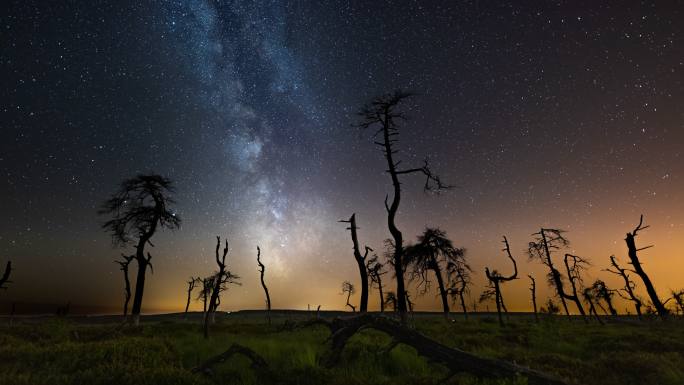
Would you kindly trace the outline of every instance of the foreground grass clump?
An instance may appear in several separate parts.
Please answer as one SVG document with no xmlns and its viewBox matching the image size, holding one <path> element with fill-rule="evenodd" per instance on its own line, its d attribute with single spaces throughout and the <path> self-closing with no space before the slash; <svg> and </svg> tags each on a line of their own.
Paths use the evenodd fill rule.
<svg viewBox="0 0 684 385">
<path fill-rule="evenodd" d="M 325 341 L 330 332 L 322 326 L 280 332 L 278 325 L 268 327 L 261 318 L 241 316 L 238 312 L 223 319 L 213 327 L 210 340 L 203 339 L 198 321 L 184 321 L 177 317 L 157 317 L 144 323 L 141 329 L 116 329 L 116 323 L 100 324 L 64 319 L 30 320 L 0 325 L 0 384 L 270 384 L 526 384 L 525 378 L 503 380 L 479 379 L 463 374 L 448 377 L 448 369 L 438 364 L 429 363 L 408 346 L 399 345 L 388 353 L 383 350 L 391 342 L 388 336 L 372 330 L 364 331 L 350 340 L 338 365 L 329 369 L 319 364 L 329 348 Z M 483 357 L 503 359 L 551 373 L 577 384 L 684 384 L 684 324 L 678 321 L 633 323 L 615 322 L 606 325 L 586 324 L 580 320 L 549 319 L 537 324 L 523 317 L 514 317 L 504 329 L 487 317 L 449 322 L 440 317 L 420 316 L 412 322 L 419 331 L 443 343 Z M 233 343 L 244 345 L 259 353 L 269 365 L 267 370 L 255 371 L 247 358 L 236 356 L 214 367 L 212 376 L 191 373 L 191 369 L 208 358 L 224 351 Z"/>
</svg>

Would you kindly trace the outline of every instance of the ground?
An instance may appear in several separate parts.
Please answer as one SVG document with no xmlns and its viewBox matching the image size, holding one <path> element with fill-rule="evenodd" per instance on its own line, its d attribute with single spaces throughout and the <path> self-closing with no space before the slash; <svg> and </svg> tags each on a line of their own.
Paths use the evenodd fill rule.
<svg viewBox="0 0 684 385">
<path fill-rule="evenodd" d="M 0 384 L 204 384 L 526 384 L 526 379 L 479 379 L 463 374 L 448 377 L 448 370 L 439 364 L 427 362 L 408 346 L 400 345 L 388 353 L 383 350 L 391 340 L 380 332 L 365 331 L 351 339 L 338 365 L 327 369 L 319 363 L 329 349 L 327 328 L 319 326 L 290 330 L 283 329 L 282 324 L 314 316 L 304 312 L 280 312 L 275 315 L 273 326 L 268 326 L 262 312 L 239 312 L 221 315 L 208 340 L 202 337 L 199 314 L 192 314 L 187 320 L 181 315 L 163 315 L 144 318 L 140 329 L 117 327 L 121 317 L 35 317 L 14 319 L 0 318 Z M 458 314 L 448 321 L 438 314 L 422 314 L 413 316 L 412 327 L 444 344 L 481 356 L 507 360 L 553 374 L 572 384 L 661 384 L 684 384 L 684 324 L 681 320 L 640 322 L 626 317 L 609 320 L 606 325 L 588 324 L 577 318 L 570 321 L 562 317 L 544 318 L 537 324 L 529 315 L 512 315 L 506 327 L 500 327 L 493 315 L 477 315 L 466 321 Z M 246 358 L 238 355 L 216 366 L 210 375 L 194 373 L 190 370 L 210 357 L 226 350 L 234 342 L 253 349 L 264 358 L 268 366 L 267 370 L 254 370 Z M 325 313 L 325 318 L 342 314 Z"/>
</svg>

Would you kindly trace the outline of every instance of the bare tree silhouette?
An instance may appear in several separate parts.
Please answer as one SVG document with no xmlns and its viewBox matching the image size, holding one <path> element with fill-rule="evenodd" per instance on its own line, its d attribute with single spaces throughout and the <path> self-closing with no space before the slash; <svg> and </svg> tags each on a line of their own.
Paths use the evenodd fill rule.
<svg viewBox="0 0 684 385">
<path fill-rule="evenodd" d="M 8 261 L 5 267 L 5 268 L 4 272 L 0 278 L 0 289 L 6 289 L 8 288 L 4 285 L 12 282 L 8 280 L 12 271 L 12 265 L 11 261 Z"/>
<path fill-rule="evenodd" d="M 614 294 L 614 290 L 608 288 L 605 282 L 599 279 L 598 279 L 592 284 L 591 289 L 593 293 L 593 297 L 598 300 L 602 300 L 607 304 L 608 310 L 612 316 L 617 316 L 617 312 L 613 305 L 612 299 Z M 600 302 L 596 302 L 601 308 Z"/>
<path fill-rule="evenodd" d="M 129 265 L 131 261 L 135 258 L 135 255 L 126 256 L 126 255 L 122 253 L 122 259 L 114 262 L 120 265 L 120 269 L 123 273 L 124 279 L 124 295 L 123 316 L 126 320 L 128 313 L 128 307 L 131 296 L 131 292 L 129 276 Z"/>
<path fill-rule="evenodd" d="M 350 299 L 351 295 L 355 294 L 355 288 L 353 284 L 348 281 L 344 281 L 342 284 L 342 292 L 341 294 L 347 293 L 346 304 L 346 306 L 350 307 L 352 310 L 352 312 L 356 312 L 356 307 L 350 303 Z"/>
<path fill-rule="evenodd" d="M 225 290 L 229 284 L 235 284 L 239 285 L 239 276 L 233 274 L 226 269 L 226 256 L 228 252 L 228 241 L 225 239 L 225 248 L 224 246 L 222 257 L 219 259 L 219 252 L 221 243 L 219 235 L 217 238 L 217 243 L 215 251 L 216 262 L 219 268 L 212 280 L 213 287 L 211 289 L 211 295 L 207 311 L 204 318 L 204 337 L 209 338 L 209 325 L 215 323 L 215 314 L 220 304 L 220 293 Z"/>
<path fill-rule="evenodd" d="M 341 223 L 349 223 L 350 226 L 346 229 L 350 230 L 353 246 L 354 257 L 357 263 L 361 280 L 361 295 L 359 309 L 361 313 L 367 312 L 368 298 L 368 292 L 369 288 L 368 275 L 365 262 L 371 248 L 365 245 L 365 251 L 362 256 L 360 252 L 357 231 L 358 227 L 356 226 L 355 213 L 353 213 L 349 220 L 340 220 Z"/>
<path fill-rule="evenodd" d="M 387 162 L 387 168 L 386 172 L 390 174 L 393 186 L 393 192 L 392 203 L 388 203 L 389 195 L 385 199 L 385 206 L 388 216 L 388 228 L 393 238 L 394 246 L 393 266 L 395 271 L 397 286 L 396 294 L 400 319 L 404 324 L 407 320 L 407 307 L 402 258 L 403 254 L 403 235 L 396 225 L 395 220 L 399 208 L 401 197 L 401 189 L 400 176 L 410 174 L 423 174 L 425 178 L 424 191 L 439 191 L 450 187 L 442 183 L 438 176 L 434 175 L 426 159 L 422 167 L 399 169 L 400 161 L 395 160 L 398 152 L 396 145 L 398 141 L 399 129 L 397 121 L 407 119 L 403 112 L 398 111 L 398 106 L 412 95 L 401 91 L 377 97 L 361 109 L 359 113 L 361 120 L 357 126 L 363 128 L 379 126 L 378 130 L 373 134 L 373 138 L 381 137 L 373 143 L 380 146 Z"/>
<path fill-rule="evenodd" d="M 614 269 L 604 269 L 607 271 L 616 275 L 620 276 L 624 281 L 625 285 L 622 289 L 618 289 L 617 292 L 622 298 L 634 302 L 635 310 L 639 319 L 641 319 L 642 315 L 641 309 L 643 305 L 642 299 L 638 297 L 635 292 L 636 286 L 635 282 L 631 280 L 628 273 L 626 269 L 620 267 L 615 257 L 610 255 L 611 265 Z"/>
<path fill-rule="evenodd" d="M 538 260 L 550 270 L 547 276 L 548 284 L 555 289 L 556 293 L 560 300 L 566 315 L 570 316 L 566 300 L 570 300 L 576 303 L 579 313 L 585 316 L 585 313 L 580 301 L 576 294 L 576 286 L 575 289 L 575 295 L 571 295 L 565 292 L 563 282 L 562 274 L 555 267 L 553 262 L 552 253 L 568 246 L 569 242 L 563 235 L 564 231 L 559 229 L 551 229 L 541 228 L 539 232 L 532 234 L 534 238 L 532 242 L 529 243 L 528 254 L 530 260 Z M 572 255 L 568 262 L 581 261 L 579 264 L 569 265 L 565 265 L 573 276 L 569 278 L 574 281 L 580 279 L 579 274 L 587 262 Z"/>
<path fill-rule="evenodd" d="M 637 252 L 653 247 L 653 245 L 645 246 L 647 247 L 637 248 L 635 242 L 635 238 L 638 234 L 639 231 L 646 229 L 651 226 L 643 226 L 643 215 L 641 215 L 639 223 L 632 232 L 628 232 L 625 239 L 628 249 L 628 255 L 630 259 L 630 263 L 633 267 L 635 273 L 640 277 L 643 282 L 650 299 L 658 314 L 663 319 L 667 317 L 669 312 L 660 299 L 649 277 L 643 269 Z"/>
<path fill-rule="evenodd" d="M 171 196 L 174 190 L 170 179 L 157 175 L 140 175 L 124 181 L 118 191 L 102 205 L 99 214 L 104 215 L 110 215 L 111 219 L 104 223 L 103 228 L 110 233 L 114 244 L 123 247 L 132 243 L 137 237 L 135 258 L 138 268 L 132 311 L 134 325 L 138 326 L 142 303 L 146 273 L 148 266 L 152 269 L 150 253 L 145 251 L 146 244 L 152 246 L 151 239 L 158 229 L 175 229 L 180 226 L 181 220 L 170 208 L 174 201 Z"/>
<path fill-rule="evenodd" d="M 468 264 L 466 264 L 464 259 L 458 262 L 449 261 L 446 268 L 449 284 L 448 292 L 452 298 L 452 302 L 455 302 L 457 297 L 459 299 L 465 319 L 468 320 L 468 313 L 465 301 L 465 295 L 469 294 L 472 282 L 470 273 L 471 274 L 472 270 Z"/>
<path fill-rule="evenodd" d="M 572 292 L 572 296 L 564 292 L 565 298 L 573 301 L 586 322 L 588 322 L 585 311 L 581 303 L 580 297 L 578 294 L 578 285 L 581 290 L 582 283 L 583 285 L 582 275 L 590 265 L 588 261 L 581 257 L 567 253 L 564 255 L 564 262 L 568 278 Z"/>
<path fill-rule="evenodd" d="M 455 248 L 451 240 L 447 238 L 446 232 L 437 228 L 426 228 L 422 234 L 418 236 L 416 244 L 405 246 L 403 258 L 404 270 L 408 273 L 410 281 L 418 281 L 418 288 L 422 288 L 419 294 L 424 294 L 428 292 L 430 288 L 430 282 L 428 278 L 429 272 L 433 272 L 436 278 L 440 295 L 442 302 L 444 317 L 448 319 L 449 310 L 447 287 L 443 275 L 443 271 L 448 270 L 449 264 L 467 266 L 465 263 L 465 250 L 461 248 Z"/>
<path fill-rule="evenodd" d="M 196 299 L 203 302 L 203 320 L 206 315 L 207 311 L 207 306 L 208 302 L 213 290 L 215 277 L 216 276 L 212 275 L 207 277 L 199 279 L 202 284 L 202 287 Z"/>
<path fill-rule="evenodd" d="M 261 252 L 259 246 L 257 246 L 257 261 L 259 268 L 261 285 L 265 293 L 267 309 L 267 314 L 268 324 L 271 325 L 271 301 L 268 289 L 266 285 L 264 280 L 265 270 L 266 270 L 265 265 L 261 262 L 260 258 Z"/>
<path fill-rule="evenodd" d="M 531 276 L 533 275 L 528 275 L 531 281 L 531 285 L 529 289 L 531 293 L 531 298 L 533 306 L 533 310 L 535 319 L 535 322 L 539 322 L 539 321 L 536 298 L 536 284 L 535 279 Z"/>
<path fill-rule="evenodd" d="M 378 288 L 379 293 L 380 305 L 380 312 L 383 313 L 385 309 L 385 303 L 383 293 L 383 289 L 382 276 L 388 273 L 384 269 L 384 265 L 379 261 L 378 256 L 374 254 L 371 258 L 366 261 L 366 269 L 370 280 L 369 289 L 374 285 Z"/>
<path fill-rule="evenodd" d="M 582 294 L 584 299 L 589 305 L 589 313 L 590 317 L 593 314 L 596 320 L 601 324 L 603 324 L 603 322 L 599 316 L 597 311 L 595 307 L 595 303 L 596 299 L 593 291 L 591 287 L 588 287 L 583 290 Z"/>
<path fill-rule="evenodd" d="M 198 277 L 190 277 L 190 280 L 186 283 L 188 283 L 187 296 L 187 300 L 185 309 L 184 314 L 184 318 L 187 318 L 188 313 L 191 300 L 191 296 L 192 292 L 197 284 L 202 282 L 202 279 Z"/>
<path fill-rule="evenodd" d="M 504 235 L 503 239 L 504 247 L 503 251 L 505 251 L 508 257 L 513 263 L 514 270 L 513 274 L 506 276 L 501 275 L 497 270 L 490 271 L 488 267 L 485 267 L 486 276 L 490 283 L 489 289 L 485 290 L 481 296 L 481 303 L 489 299 L 493 296 L 496 303 L 499 322 L 501 326 L 504 326 L 501 310 L 503 309 L 507 312 L 503 299 L 500 286 L 502 282 L 506 282 L 517 279 L 518 270 L 516 262 L 510 251 L 510 248 L 506 237 Z"/>
</svg>

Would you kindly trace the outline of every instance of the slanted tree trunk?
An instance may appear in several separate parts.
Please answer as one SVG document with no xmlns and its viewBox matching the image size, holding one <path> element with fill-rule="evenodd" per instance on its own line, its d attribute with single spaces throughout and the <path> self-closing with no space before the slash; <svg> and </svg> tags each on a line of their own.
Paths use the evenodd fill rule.
<svg viewBox="0 0 684 385">
<path fill-rule="evenodd" d="M 441 270 L 436 260 L 433 258 L 431 265 L 433 271 L 436 277 L 441 298 L 443 308 L 443 312 L 445 319 L 448 319 L 450 310 L 448 302 L 447 292 L 445 286 L 443 279 Z"/>
<path fill-rule="evenodd" d="M 8 261 L 5 268 L 3 275 L 0 278 L 0 289 L 2 289 L 7 288 L 3 286 L 7 283 L 10 283 L 9 278 L 12 270 L 12 266 L 11 261 Z"/>
<path fill-rule="evenodd" d="M 380 274 L 377 274 L 376 276 L 378 287 L 380 303 L 380 312 L 384 314 L 385 306 L 384 299 L 382 282 Z"/>
<path fill-rule="evenodd" d="M 579 297 L 577 291 L 577 280 L 580 280 L 579 275 L 581 270 L 577 268 L 578 262 L 585 263 L 583 259 L 577 256 L 570 254 L 566 253 L 564 257 L 564 262 L 571 287 L 572 291 L 572 295 L 563 292 L 564 297 L 569 300 L 571 300 L 575 303 L 578 310 L 586 322 L 588 322 L 585 311 L 582 305 Z M 574 265 L 571 268 L 571 260 Z"/>
<path fill-rule="evenodd" d="M 268 289 L 266 285 L 264 280 L 265 270 L 265 266 L 260 260 L 260 249 L 257 245 L 257 262 L 259 266 L 260 275 L 260 279 L 262 287 L 265 293 L 267 309 L 267 316 L 268 324 L 271 325 L 271 301 Z"/>
<path fill-rule="evenodd" d="M 551 254 L 545 233 L 546 229 L 542 228 L 540 231 L 541 238 L 542 238 L 545 255 L 546 255 L 547 265 L 550 270 L 556 291 L 560 299 L 566 315 L 570 316 L 566 300 L 566 296 L 563 289 L 563 284 L 561 278 L 560 272 L 555 268 L 552 261 Z"/>
<path fill-rule="evenodd" d="M 537 310 L 536 293 L 536 283 L 534 278 L 530 275 L 527 276 L 531 279 L 531 284 L 530 289 L 534 315 L 535 319 L 535 322 L 539 322 L 538 314 Z"/>
<path fill-rule="evenodd" d="M 652 247 L 653 246 L 648 246 L 641 248 L 637 248 L 635 244 L 635 238 L 640 230 L 644 230 L 650 226 L 643 226 L 643 215 L 641 215 L 639 224 L 637 226 L 632 232 L 628 232 L 625 239 L 628 249 L 628 254 L 635 273 L 640 277 L 643 282 L 650 299 L 658 314 L 661 318 L 665 319 L 669 314 L 668 310 L 660 299 L 649 277 L 644 270 L 639 259 L 638 254 L 639 251 Z"/>
<path fill-rule="evenodd" d="M 368 299 L 368 291 L 369 285 L 368 280 L 368 276 L 365 262 L 368 254 L 371 249 L 366 245 L 364 255 L 361 255 L 359 245 L 357 233 L 358 226 L 356 226 L 355 213 L 353 213 L 349 220 L 340 220 L 339 222 L 350 224 L 349 228 L 353 244 L 353 254 L 358 266 L 361 280 L 361 294 L 360 299 L 359 312 L 363 313 L 367 311 Z"/>
</svg>

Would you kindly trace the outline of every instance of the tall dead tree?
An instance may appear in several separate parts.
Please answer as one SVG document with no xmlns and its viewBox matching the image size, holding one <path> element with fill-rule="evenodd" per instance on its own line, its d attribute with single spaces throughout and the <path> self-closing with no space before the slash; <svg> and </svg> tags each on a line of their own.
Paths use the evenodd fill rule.
<svg viewBox="0 0 684 385">
<path fill-rule="evenodd" d="M 628 250 L 628 255 L 634 272 L 640 277 L 643 282 L 650 299 L 658 314 L 662 319 L 667 318 L 669 313 L 668 310 L 660 299 L 649 277 L 643 269 L 637 253 L 654 246 L 652 245 L 640 248 L 636 248 L 635 239 L 639 231 L 646 229 L 651 226 L 643 226 L 643 215 L 641 215 L 639 223 L 633 231 L 627 233 L 625 240 Z"/>
<path fill-rule="evenodd" d="M 368 275 L 370 281 L 369 288 L 371 288 L 375 285 L 378 289 L 380 302 L 380 312 L 383 313 L 385 309 L 385 304 L 383 290 L 382 276 L 388 273 L 384 269 L 384 265 L 379 261 L 377 255 L 373 255 L 366 263 L 366 268 Z"/>
<path fill-rule="evenodd" d="M 355 288 L 353 284 L 348 281 L 344 281 L 342 284 L 342 293 L 340 294 L 347 294 L 346 302 L 346 306 L 350 307 L 352 310 L 352 312 L 356 312 L 356 307 L 350 303 L 350 299 L 351 295 L 355 294 Z"/>
<path fill-rule="evenodd" d="M 504 326 L 501 310 L 505 308 L 500 287 L 501 283 L 511 281 L 517 278 L 518 271 L 516 262 L 510 251 L 510 248 L 506 237 L 504 235 L 503 239 L 504 247 L 503 251 L 505 251 L 508 257 L 513 263 L 514 273 L 508 276 L 504 276 L 495 270 L 491 271 L 486 266 L 485 270 L 486 276 L 490 283 L 490 290 L 484 292 L 481 298 L 484 299 L 488 299 L 493 295 L 496 303 L 499 322 L 501 326 Z"/>
<path fill-rule="evenodd" d="M 168 228 L 173 230 L 180 227 L 181 219 L 169 208 L 175 201 L 170 197 L 174 190 L 173 185 L 170 179 L 157 175 L 139 175 L 123 182 L 119 190 L 109 199 L 105 201 L 98 213 L 102 215 L 108 215 L 112 218 L 103 224 L 103 228 L 110 233 L 114 244 L 123 247 L 134 243 L 136 248 L 135 259 L 137 263 L 137 273 L 134 298 L 131 312 L 135 327 L 139 324 L 146 274 L 148 266 L 152 272 L 151 254 L 144 249 L 148 245 L 153 246 L 151 239 L 158 229 Z"/>
<path fill-rule="evenodd" d="M 123 316 L 125 320 L 128 313 L 128 307 L 131 296 L 131 290 L 129 276 L 129 265 L 131 261 L 135 258 L 135 255 L 126 256 L 126 255 L 122 253 L 122 259 L 114 262 L 120 265 L 120 269 L 123 273 L 124 277 L 124 295 Z"/>
<path fill-rule="evenodd" d="M 0 289 L 7 289 L 6 285 L 4 284 L 10 283 L 9 278 L 12 271 L 12 265 L 11 261 L 8 261 L 5 267 L 5 268 L 4 272 L 0 278 Z"/>
<path fill-rule="evenodd" d="M 533 308 L 534 315 L 535 319 L 535 322 L 539 322 L 537 307 L 536 296 L 536 283 L 534 278 L 530 275 L 528 275 L 531 281 L 530 291 L 531 293 L 531 297 Z"/>
<path fill-rule="evenodd" d="M 528 254 L 530 260 L 538 260 L 550 270 L 547 276 L 547 281 L 549 285 L 555 289 L 557 295 L 560 300 L 566 315 L 570 315 L 566 300 L 571 300 L 577 305 L 578 311 L 585 317 L 585 313 L 575 289 L 573 295 L 565 292 L 563 282 L 563 277 L 559 270 L 554 265 L 552 256 L 553 252 L 558 251 L 568 246 L 570 242 L 563 236 L 564 230 L 541 228 L 539 232 L 532 234 L 534 238 L 532 242 L 529 243 Z M 575 280 L 580 279 L 579 273 L 586 263 L 584 260 L 578 259 L 582 261 L 579 265 L 572 265 L 579 270 L 569 272 L 575 276 L 568 279 Z M 567 265 L 568 271 L 571 265 Z"/>
<path fill-rule="evenodd" d="M 201 278 L 197 277 L 190 277 L 190 280 L 186 283 L 188 283 L 187 296 L 187 300 L 185 309 L 184 314 L 184 318 L 187 318 L 188 313 L 191 300 L 192 291 L 193 291 L 197 284 L 202 282 Z"/>
<path fill-rule="evenodd" d="M 465 320 L 468 320 L 468 313 L 465 301 L 465 297 L 470 291 L 470 287 L 472 283 L 470 274 L 472 270 L 469 265 L 464 262 L 462 263 L 449 262 L 446 269 L 449 283 L 448 293 L 452 296 L 452 302 L 455 302 L 457 297 L 460 301 L 460 303 Z"/>
<path fill-rule="evenodd" d="M 636 313 L 639 319 L 641 319 L 642 315 L 641 309 L 643 305 L 642 299 L 637 296 L 635 292 L 636 286 L 635 282 L 630 279 L 627 269 L 621 268 L 616 259 L 615 256 L 610 256 L 611 266 L 615 269 L 605 269 L 609 272 L 619 276 L 623 279 L 625 286 L 621 289 L 617 290 L 618 295 L 623 298 L 634 303 Z"/>
<path fill-rule="evenodd" d="M 219 256 L 219 252 L 221 243 L 218 235 L 217 238 L 217 243 L 215 251 L 215 258 L 218 266 L 218 270 L 214 275 L 208 308 L 204 318 L 204 337 L 209 338 L 209 324 L 215 322 L 215 314 L 220 304 L 220 293 L 227 289 L 227 284 L 238 284 L 239 276 L 234 275 L 226 269 L 226 258 L 228 251 L 228 241 L 226 240 L 221 259 Z"/>
<path fill-rule="evenodd" d="M 265 270 L 266 270 L 265 265 L 261 262 L 260 257 L 261 254 L 259 246 L 257 246 L 257 262 L 259 267 L 260 277 L 260 281 L 266 297 L 267 313 L 268 324 L 271 325 L 271 301 L 269 292 L 264 280 Z"/>
<path fill-rule="evenodd" d="M 423 289 L 418 293 L 424 295 L 430 290 L 430 281 L 428 277 L 430 272 L 434 273 L 442 303 L 444 317 L 448 318 L 450 309 L 449 306 L 447 284 L 443 275 L 444 272 L 448 272 L 450 265 L 459 265 L 464 269 L 469 268 L 465 262 L 465 249 L 454 247 L 452 242 L 447 236 L 446 232 L 438 228 L 426 228 L 422 234 L 418 236 L 416 244 L 406 246 L 403 258 L 405 272 L 409 274 L 409 281 L 418 281 L 418 287 Z M 452 266 L 451 269 L 455 271 L 459 267 Z"/>
<path fill-rule="evenodd" d="M 398 121 L 406 119 L 405 114 L 397 110 L 400 104 L 412 95 L 398 90 L 397 92 L 377 97 L 359 111 L 360 121 L 357 126 L 362 128 L 379 127 L 372 137 L 377 138 L 374 143 L 382 148 L 383 154 L 387 163 L 387 168 L 386 172 L 390 175 L 393 187 L 392 203 L 388 203 L 389 195 L 385 196 L 385 206 L 387 213 L 388 228 L 392 236 L 394 246 L 393 265 L 395 272 L 397 287 L 396 292 L 399 312 L 402 323 L 407 322 L 407 306 L 403 267 L 403 235 L 396 225 L 395 220 L 401 200 L 401 187 L 400 176 L 410 174 L 423 174 L 425 178 L 424 191 L 438 191 L 449 187 L 441 182 L 440 178 L 432 173 L 427 160 L 421 168 L 399 168 L 401 161 L 396 160 L 398 151 L 397 146 L 399 131 Z"/>
<path fill-rule="evenodd" d="M 358 241 L 356 221 L 354 212 L 349 220 L 340 220 L 341 223 L 349 223 L 350 226 L 346 229 L 350 230 L 353 246 L 353 252 L 359 271 L 361 282 L 361 292 L 359 310 L 362 314 L 367 311 L 368 301 L 368 296 L 369 284 L 365 261 L 369 253 L 372 249 L 365 245 L 365 251 L 363 255 L 361 254 Z"/>
</svg>

